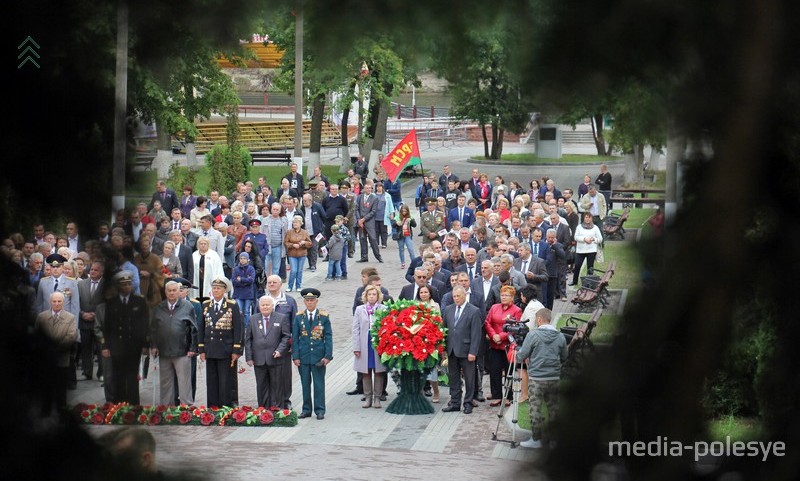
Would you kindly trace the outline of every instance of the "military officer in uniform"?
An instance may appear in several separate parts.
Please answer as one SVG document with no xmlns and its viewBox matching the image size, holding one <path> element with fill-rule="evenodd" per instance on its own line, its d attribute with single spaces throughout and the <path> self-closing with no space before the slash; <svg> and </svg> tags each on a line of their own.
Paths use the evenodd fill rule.
<svg viewBox="0 0 800 481">
<path fill-rule="evenodd" d="M 318 420 L 324 419 L 325 409 L 325 374 L 327 364 L 332 360 L 333 352 L 332 331 L 329 313 L 316 308 L 321 291 L 311 288 L 305 288 L 301 292 L 306 309 L 298 312 L 294 318 L 292 333 L 292 358 L 299 371 L 303 395 L 303 401 L 302 410 L 298 417 L 302 418 L 311 417 L 312 406 Z M 312 404 L 311 385 L 313 381 L 313 402 Z"/>
<path fill-rule="evenodd" d="M 430 244 L 433 240 L 437 240 L 439 237 L 439 231 L 445 229 L 445 215 L 436 209 L 438 199 L 431 197 L 426 200 L 427 210 L 421 214 L 421 231 L 423 238 L 423 244 Z"/>
<path fill-rule="evenodd" d="M 144 297 L 133 294 L 133 274 L 129 271 L 123 270 L 113 276 L 117 289 L 117 294 L 106 300 L 105 309 L 96 311 L 98 324 L 95 328 L 100 328 L 101 332 L 94 331 L 100 340 L 102 357 L 111 360 L 110 370 L 104 369 L 106 384 L 111 383 L 110 391 L 114 402 L 127 402 L 134 405 L 139 404 L 139 388 L 138 377 L 140 356 L 148 353 L 149 339 L 149 308 Z"/>
<path fill-rule="evenodd" d="M 243 321 L 236 301 L 226 298 L 226 294 L 231 288 L 230 282 L 226 277 L 218 276 L 212 280 L 211 289 L 212 298 L 203 302 L 202 322 L 200 326 L 198 349 L 201 361 L 206 362 L 207 398 L 207 406 L 233 406 L 238 358 L 242 355 L 243 341 Z"/>
</svg>

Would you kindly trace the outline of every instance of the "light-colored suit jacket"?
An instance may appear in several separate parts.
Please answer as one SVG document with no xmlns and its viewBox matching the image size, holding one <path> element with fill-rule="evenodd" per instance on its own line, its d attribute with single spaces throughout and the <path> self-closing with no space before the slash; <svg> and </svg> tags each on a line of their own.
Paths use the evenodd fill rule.
<svg viewBox="0 0 800 481">
<path fill-rule="evenodd" d="M 369 341 L 370 337 L 369 333 L 372 326 L 372 320 L 368 314 L 366 305 L 360 305 L 355 310 L 352 327 L 352 350 L 360 352 L 360 357 L 354 357 L 354 370 L 361 373 L 365 373 L 369 371 L 368 362 L 369 351 L 375 349 Z M 381 364 L 379 356 L 375 352 L 375 372 L 385 372 L 386 368 Z M 374 306 L 375 311 L 384 307 L 381 303 Z"/>
<path fill-rule="evenodd" d="M 57 344 L 56 362 L 58 367 L 68 367 L 70 362 L 71 347 L 78 339 L 78 332 L 76 318 L 70 313 L 62 309 L 59 313 L 56 319 L 53 319 L 52 311 L 49 309 L 38 314 L 35 323 L 35 329 L 42 332 Z"/>
</svg>

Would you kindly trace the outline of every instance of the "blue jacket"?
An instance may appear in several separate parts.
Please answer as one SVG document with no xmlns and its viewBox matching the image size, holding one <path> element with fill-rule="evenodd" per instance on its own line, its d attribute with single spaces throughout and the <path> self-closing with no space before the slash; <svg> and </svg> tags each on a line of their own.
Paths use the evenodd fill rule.
<svg viewBox="0 0 800 481">
<path fill-rule="evenodd" d="M 397 178 L 394 183 L 387 179 L 383 181 L 384 189 L 386 193 L 390 194 L 392 201 L 394 205 L 395 209 L 398 209 L 400 204 L 402 204 L 402 198 L 401 193 L 402 185 L 400 181 L 400 177 L 399 174 Z"/>
<path fill-rule="evenodd" d="M 313 202 L 311 208 L 311 215 L 313 231 L 312 237 L 314 237 L 318 234 L 324 232 L 324 223 L 327 215 L 323 206 L 317 202 Z M 303 223 L 302 228 L 310 232 L 308 227 L 305 225 L 306 211 L 306 207 L 301 203 L 299 207 L 298 206 L 299 215 L 303 217 Z"/>
<path fill-rule="evenodd" d="M 474 224 L 475 220 L 475 216 L 473 210 L 465 206 L 464 209 L 462 227 L 470 227 Z M 448 226 L 453 222 L 451 221 L 459 220 L 458 207 L 450 210 L 448 217 Z"/>
<path fill-rule="evenodd" d="M 233 299 L 254 299 L 255 293 L 253 286 L 256 275 L 254 267 L 249 264 L 242 266 L 241 264 L 237 264 L 235 268 L 232 270 L 231 279 L 233 286 Z"/>
</svg>

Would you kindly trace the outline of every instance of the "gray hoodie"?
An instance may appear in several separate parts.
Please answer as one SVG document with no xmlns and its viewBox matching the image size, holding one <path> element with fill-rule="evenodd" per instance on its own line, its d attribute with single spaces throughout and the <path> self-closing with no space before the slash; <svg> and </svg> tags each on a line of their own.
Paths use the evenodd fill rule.
<svg viewBox="0 0 800 481">
<path fill-rule="evenodd" d="M 527 359 L 529 377 L 533 380 L 541 381 L 560 380 L 561 364 L 566 360 L 568 352 L 565 336 L 550 324 L 545 324 L 529 332 L 517 354 L 517 362 L 523 362 Z"/>
</svg>

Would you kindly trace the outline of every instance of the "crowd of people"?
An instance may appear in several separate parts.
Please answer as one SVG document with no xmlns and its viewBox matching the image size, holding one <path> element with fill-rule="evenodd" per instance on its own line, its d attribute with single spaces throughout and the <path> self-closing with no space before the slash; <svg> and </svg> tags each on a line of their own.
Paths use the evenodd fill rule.
<svg viewBox="0 0 800 481">
<path fill-rule="evenodd" d="M 95 234 L 86 236 L 73 221 L 66 224 L 63 235 L 36 224 L 31 235 L 14 234 L 3 242 L 4 252 L 18 263 L 30 288 L 35 327 L 56 342 L 60 377 L 54 384 L 52 407 L 66 405 L 66 390 L 76 386 L 78 367 L 84 379 L 102 379 L 107 401 L 139 403 L 138 379 L 148 372 L 140 363 L 143 353 L 159 358 L 161 403 L 194 403 L 198 357 L 206 365 L 207 405 L 216 406 L 238 404 L 237 370 L 240 355 L 254 368 L 259 406 L 290 408 L 292 364 L 297 368 L 304 394 L 300 417 L 325 418 L 325 368 L 333 356 L 330 315 L 317 307 L 320 290 L 303 287 L 303 270 L 316 271 L 319 263 L 327 263 L 326 281 L 348 279 L 347 259 L 354 259 L 356 242 L 360 246 L 358 262 L 382 261 L 390 238 L 397 243 L 399 259 L 408 284 L 396 296 L 439 308 L 448 329 L 447 352 L 450 398 L 443 410 L 470 413 L 476 402 L 484 402 L 482 375 L 489 373 L 491 406 L 510 402 L 509 393 L 503 391 L 503 379 L 510 362 L 506 355 L 510 339 L 502 327 L 511 320 L 547 326 L 555 299 L 566 300 L 567 286 L 576 284 L 585 260 L 590 275 L 603 237 L 599 227 L 607 213 L 611 176 L 604 164 L 594 185 L 587 174 L 577 193 L 546 177 L 524 185 L 473 169 L 468 180 L 461 180 L 445 165 L 441 174 L 425 176 L 415 192 L 416 219 L 402 197 L 400 180 L 391 181 L 378 167 L 371 179 L 361 156 L 341 181 L 332 183 L 317 167 L 307 180 L 293 164 L 274 191 L 264 178 L 240 183 L 232 194 L 195 195 L 194 186 L 184 186 L 180 196 L 160 180 L 150 202 L 118 212 L 115 224 L 101 223 Z M 380 408 L 387 395 L 388 375 L 372 345 L 369 332 L 377 311 L 391 298 L 374 266 L 364 267 L 353 305 L 353 348 L 357 387 L 347 394 L 362 394 L 364 407 Z M 438 377 L 432 372 L 424 392 L 439 403 Z M 531 375 L 530 395 L 542 391 L 536 372 Z M 292 293 L 298 291 L 305 307 L 299 309 Z"/>
</svg>

